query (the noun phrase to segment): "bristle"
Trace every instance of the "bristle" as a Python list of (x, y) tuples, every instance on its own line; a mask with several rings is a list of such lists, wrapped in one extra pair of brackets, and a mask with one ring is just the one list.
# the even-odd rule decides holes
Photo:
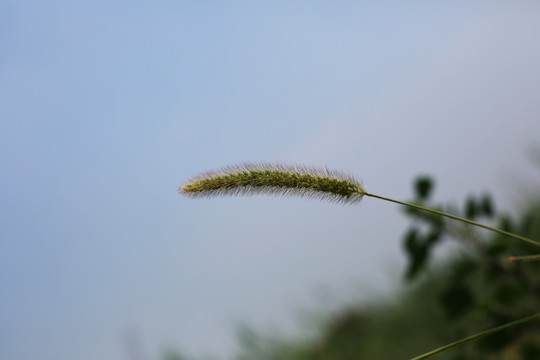
[(181, 193), (193, 197), (203, 197), (223, 195), (240, 195), (257, 194), (306, 196), (344, 203), (351, 203), (359, 201), (365, 193), (363, 186), (351, 176), (339, 172), (326, 169), (315, 168), (293, 165), (262, 163), (258, 164), (249, 163), (223, 168), (216, 171), (204, 173), (190, 179), (178, 189)]

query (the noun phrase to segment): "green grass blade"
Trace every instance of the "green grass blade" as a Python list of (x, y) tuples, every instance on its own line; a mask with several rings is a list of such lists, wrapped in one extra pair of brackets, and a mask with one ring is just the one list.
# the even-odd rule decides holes
[(540, 313), (532, 315), (506, 324), (505, 324), (470, 336), (457, 341), (453, 342), (421, 355), (413, 358), (410, 360), (421, 360), (426, 359), (446, 351), (450, 349), (461, 345), (495, 333), (517, 325), (531, 321), (536, 319), (540, 319)]

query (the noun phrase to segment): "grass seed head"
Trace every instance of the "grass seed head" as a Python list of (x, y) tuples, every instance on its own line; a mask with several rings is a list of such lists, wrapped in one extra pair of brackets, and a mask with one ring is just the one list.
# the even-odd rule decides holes
[(180, 193), (193, 197), (204, 197), (220, 195), (239, 195), (258, 194), (306, 196), (343, 203), (352, 203), (360, 201), (365, 192), (363, 187), (354, 177), (335, 171), (324, 169), (300, 166), (264, 163), (257, 164), (249, 163), (225, 168), (214, 171), (204, 173), (190, 179), (179, 188)]

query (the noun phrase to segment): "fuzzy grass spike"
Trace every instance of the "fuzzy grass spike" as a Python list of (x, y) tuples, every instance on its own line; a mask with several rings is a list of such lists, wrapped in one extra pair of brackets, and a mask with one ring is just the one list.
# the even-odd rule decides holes
[(265, 163), (256, 164), (248, 163), (241, 165), (227, 167), (211, 172), (207, 172), (192, 178), (179, 188), (180, 193), (193, 197), (205, 197), (219, 195), (236, 195), (259, 194), (282, 195), (295, 195), (313, 197), (343, 203), (354, 203), (360, 201), (365, 196), (376, 198), (429, 212), (496, 232), (540, 247), (540, 242), (454, 215), (419, 205), (405, 202), (367, 192), (361, 184), (353, 177), (340, 172), (325, 169), (307, 167), (295, 165), (288, 165)]
[(213, 172), (208, 172), (192, 178), (179, 188), (179, 192), (192, 197), (204, 197), (218, 195), (237, 195), (258, 194), (281, 195), (293, 195), (313, 197), (343, 203), (352, 203), (360, 201), (365, 193), (363, 186), (353, 177), (338, 172), (325, 169), (288, 165), (261, 163), (263, 164), (246, 164), (223, 168)]

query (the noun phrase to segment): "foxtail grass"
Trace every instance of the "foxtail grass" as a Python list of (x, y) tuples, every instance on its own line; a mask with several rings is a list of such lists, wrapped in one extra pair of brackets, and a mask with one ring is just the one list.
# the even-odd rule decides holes
[[(278, 164), (260, 163), (262, 164), (245, 164), (223, 168), (218, 170), (204, 173), (189, 179), (179, 189), (179, 193), (192, 197), (207, 197), (225, 195), (240, 195), (261, 194), (286, 196), (291, 195), (322, 199), (345, 204), (357, 203), (366, 196), (418, 209), (482, 228), (535, 245), (540, 247), (540, 242), (509, 232), (441, 211), (429, 208), (416, 204), (405, 202), (367, 192), (362, 184), (352, 176), (339, 172), (326, 169)], [(476, 334), (446, 345), (414, 358), (413, 360), (426, 359), (460, 345), (517, 325), (540, 318), (540, 313), (494, 328)], [(540, 254), (530, 256), (512, 256), (509, 260), (516, 261), (540, 260)]]
[(291, 195), (311, 197), (342, 203), (354, 203), (360, 201), (365, 193), (364, 187), (353, 177), (340, 172), (317, 168), (287, 165), (261, 163), (263, 164), (246, 164), (222, 168), (216, 171), (204, 173), (190, 179), (179, 188), (180, 193), (193, 197), (205, 197), (221, 195), (241, 195), (256, 194), (279, 195)]
[(341, 172), (318, 168), (301, 166), (264, 163), (256, 164), (250, 163), (222, 168), (218, 170), (204, 173), (189, 179), (179, 189), (180, 193), (193, 197), (207, 197), (223, 195), (242, 195), (257, 194), (280, 195), (284, 196), (291, 195), (310, 197), (346, 204), (359, 202), (364, 196), (372, 197), (429, 212), (485, 229), (535, 245), (540, 247), (540, 242), (503, 230), (479, 223), (475, 221), (419, 205), (401, 201), (367, 192), (362, 184), (352, 176)]

